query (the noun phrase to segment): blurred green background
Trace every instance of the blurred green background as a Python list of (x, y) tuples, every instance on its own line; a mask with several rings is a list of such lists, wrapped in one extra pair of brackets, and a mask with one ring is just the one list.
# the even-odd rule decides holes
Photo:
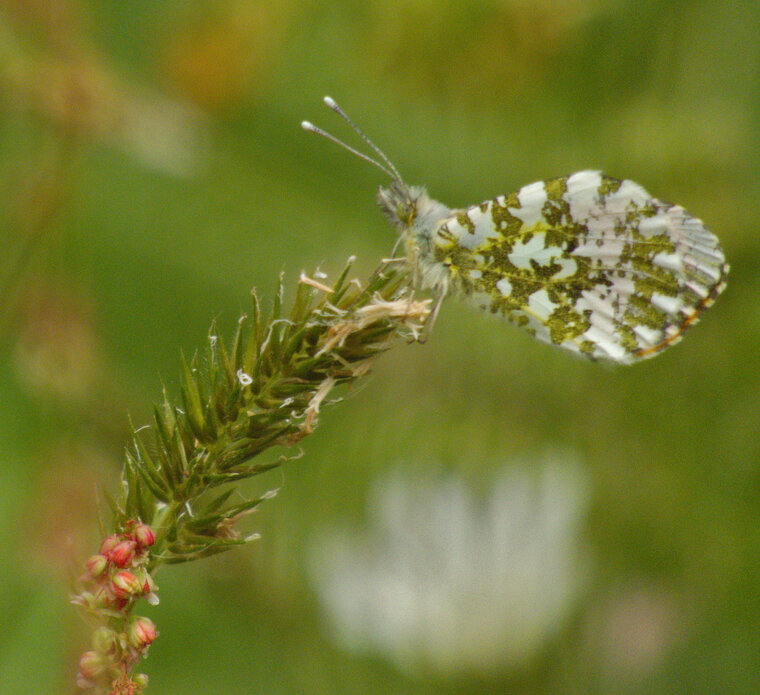
[(498, 0), (325, 2), (5, 0), (0, 7), (0, 519), (0, 623), (0, 692), (71, 692), (78, 655), (88, 647), (88, 630), (67, 602), (70, 558), (90, 555), (97, 545), (97, 485), (115, 486), (128, 433), (127, 416), (145, 424), (163, 383), (176, 395), (179, 354), (201, 346), (215, 317), (227, 336), (255, 286), (269, 300), (280, 269), (293, 287), (301, 269), (335, 274), (352, 254), (360, 278), (390, 251), (395, 237), (373, 203), (380, 172), (298, 128), (304, 117), (353, 142), (347, 129), (319, 100), (329, 93), (380, 143), (410, 184), (422, 184), (449, 207), (472, 204), (541, 179), (591, 167), (639, 182), (659, 197), (685, 205), (720, 236), (732, 267), (728, 289), (683, 343), (647, 363), (619, 369), (581, 362), (449, 300), (427, 345), (397, 345), (341, 404), (326, 410), (301, 459), (255, 483), (281, 492), (252, 518), (263, 539), (246, 549), (158, 574), (162, 604), (147, 611), (162, 632), (144, 667), (158, 693), (760, 693), (760, 222), (760, 4), (678, 0)]

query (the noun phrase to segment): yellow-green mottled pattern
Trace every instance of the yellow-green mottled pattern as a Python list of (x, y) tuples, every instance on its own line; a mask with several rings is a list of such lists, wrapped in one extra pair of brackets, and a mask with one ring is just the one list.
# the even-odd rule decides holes
[(433, 261), (447, 270), (449, 286), (472, 298), (484, 310), (505, 316), (540, 339), (591, 357), (627, 362), (653, 355), (676, 341), (723, 289), (728, 268), (716, 237), (682, 208), (651, 198), (641, 186), (588, 171), (530, 185), (516, 192), (461, 211), (441, 221), (433, 238)]

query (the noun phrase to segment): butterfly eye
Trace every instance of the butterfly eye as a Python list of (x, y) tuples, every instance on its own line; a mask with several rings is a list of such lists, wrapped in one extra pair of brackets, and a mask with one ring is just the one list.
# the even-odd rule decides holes
[(410, 226), (412, 223), (416, 215), (416, 207), (412, 203), (406, 202), (398, 206), (397, 213), (398, 217), (405, 225)]

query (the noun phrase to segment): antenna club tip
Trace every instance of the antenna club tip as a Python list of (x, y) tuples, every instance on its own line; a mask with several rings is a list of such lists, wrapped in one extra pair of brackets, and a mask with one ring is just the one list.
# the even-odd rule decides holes
[(323, 96), (323, 101), (327, 106), (331, 108), (335, 108), (337, 105), (335, 101), (330, 97), (329, 96), (325, 96), (324, 98)]
[(303, 129), (309, 131), (309, 130), (313, 130), (315, 126), (310, 122), (306, 120), (303, 120), (300, 125)]

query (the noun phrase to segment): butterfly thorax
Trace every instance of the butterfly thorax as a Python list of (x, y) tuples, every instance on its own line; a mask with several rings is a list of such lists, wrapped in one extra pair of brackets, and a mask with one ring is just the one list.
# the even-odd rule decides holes
[(407, 187), (399, 182), (394, 182), (386, 188), (380, 188), (378, 192), (378, 204), (392, 225), (396, 227), (401, 235), (411, 235), (422, 238), (431, 239), (438, 222), (449, 216), (451, 212), (449, 208), (429, 197), (424, 187)]
[(430, 198), (424, 187), (408, 187), (394, 180), (388, 188), (379, 188), (378, 203), (388, 219), (399, 232), (409, 262), (419, 273), (418, 281), (425, 287), (434, 287), (439, 286), (444, 275), (442, 266), (434, 260), (434, 236), (441, 223), (451, 215), (451, 210), (441, 203)]

